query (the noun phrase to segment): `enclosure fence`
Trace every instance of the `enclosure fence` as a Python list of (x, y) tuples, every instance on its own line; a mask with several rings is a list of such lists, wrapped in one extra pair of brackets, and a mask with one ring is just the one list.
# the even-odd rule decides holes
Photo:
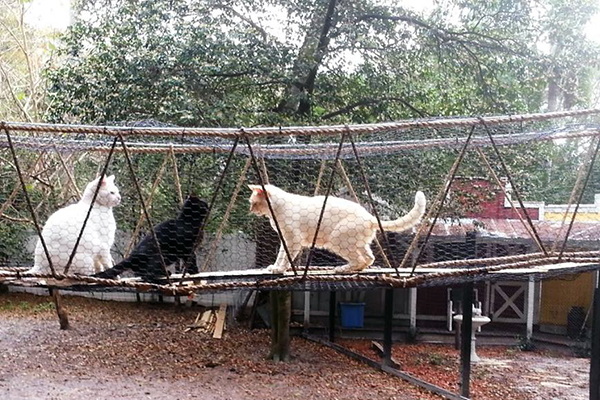
[[(0, 281), (55, 286), (115, 287), (180, 295), (234, 289), (303, 290), (341, 288), (403, 288), (439, 285), (486, 279), (524, 279), (528, 276), (555, 276), (594, 269), (600, 261), (597, 239), (600, 233), (592, 206), (598, 175), (596, 161), (600, 139), (600, 109), (503, 116), (426, 119), (359, 125), (229, 128), (185, 128), (132, 123), (104, 126), (0, 122), (0, 161), (2, 180), (0, 191), (0, 236), (13, 238), (0, 248)], [(164, 279), (150, 282), (138, 278), (108, 279), (68, 272), (78, 246), (64, 250), (70, 254), (66, 265), (51, 265), (48, 273), (31, 273), (32, 243), (39, 239), (51, 260), (42, 235), (43, 223), (54, 211), (80, 198), (84, 182), (114, 173), (123, 195), (122, 204), (114, 209), (118, 229), (112, 254), (115, 261), (128, 257), (145, 237), (157, 244)], [(357, 273), (344, 274), (333, 271), (344, 260), (317, 249), (316, 242), (326, 203), (334, 195), (362, 204), (376, 217), (379, 227), (373, 246), (375, 265)], [(271, 182), (288, 191), (307, 196), (322, 195), (324, 200), (313, 242), (297, 259), (290, 253), (275, 215), (272, 228), (264, 219), (249, 214), (245, 183), (263, 187)], [(168, 265), (169, 255), (160, 245), (153, 228), (179, 210), (191, 192), (207, 200), (208, 212), (193, 245), (193, 272), (185, 265)], [(384, 232), (381, 221), (405, 214), (411, 207), (416, 190), (425, 191), (428, 209), (417, 227), (406, 233)], [(263, 268), (272, 263), (280, 242), (292, 269), (284, 274), (269, 273)], [(469, 232), (479, 235), (478, 246), (469, 246)], [(493, 227), (500, 220), (513, 220), (509, 226)]]

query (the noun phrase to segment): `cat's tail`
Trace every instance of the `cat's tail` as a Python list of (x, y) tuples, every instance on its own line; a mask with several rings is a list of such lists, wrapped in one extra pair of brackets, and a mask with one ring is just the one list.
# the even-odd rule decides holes
[(104, 271), (97, 273), (91, 276), (100, 278), (109, 279), (113, 279), (125, 271), (131, 269), (131, 260), (128, 258), (110, 268)]
[(426, 199), (424, 193), (420, 191), (418, 191), (415, 196), (415, 203), (412, 209), (405, 215), (395, 220), (391, 221), (381, 221), (384, 230), (387, 230), (397, 232), (401, 232), (411, 228), (419, 223), (422, 216), (424, 215), (426, 207)]

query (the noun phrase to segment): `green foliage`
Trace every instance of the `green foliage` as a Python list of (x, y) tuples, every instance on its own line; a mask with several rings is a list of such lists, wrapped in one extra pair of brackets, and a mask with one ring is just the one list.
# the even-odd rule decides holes
[(5, 265), (10, 262), (20, 261), (24, 261), (24, 255), (26, 254), (25, 245), (27, 241), (27, 238), (31, 232), (26, 229), (21, 225), (2, 221), (0, 221), (0, 261)]
[(516, 346), (518, 350), (523, 351), (534, 351), (538, 348), (537, 347), (532, 339), (520, 335), (516, 337), (517, 341), (517, 345)]
[[(82, 15), (65, 36), (60, 53), (66, 63), (48, 72), (52, 105), (47, 120), (95, 123), (153, 118), (183, 126), (240, 126), (332, 122), (373, 122), (425, 115), (466, 115), (540, 110), (544, 103), (549, 78), (560, 81), (577, 79), (567, 88), (570, 106), (583, 105), (590, 96), (590, 79), (598, 68), (599, 50), (583, 38), (582, 27), (595, 9), (592, 1), (547, 1), (535, 8), (528, 1), (442, 1), (428, 14), (418, 14), (396, 6), (384, 6), (365, 0), (356, 2), (240, 1), (234, 5), (218, 0), (184, 0), (166, 2), (121, 0), (112, 2), (81, 2)], [(331, 20), (324, 17), (328, 5), (335, 3)], [(309, 113), (292, 107), (308, 102)], [(283, 15), (275, 30), (271, 20)]]
[[(592, 0), (546, 0), (534, 4), (524, 0), (440, 0), (431, 11), (418, 13), (399, 6), (372, 1), (242, 0), (234, 3), (217, 0), (152, 1), (148, 0), (80, 0), (78, 19), (58, 46), (62, 65), (47, 71), (51, 104), (47, 117), (48, 122), (106, 123), (152, 119), (181, 126), (238, 126), (368, 123), (426, 116), (474, 115), (527, 112), (589, 105), (593, 83), (598, 76), (600, 50), (583, 37), (583, 28), (598, 7)], [(385, 198), (395, 216), (410, 206), (416, 188), (425, 189), (429, 198), (440, 189), (459, 151), (437, 148), (430, 151), (410, 152), (394, 157), (375, 157), (364, 160), (371, 189)], [(567, 202), (581, 158), (581, 144), (548, 142), (500, 149), (525, 199)], [(190, 183), (183, 188), (210, 198), (225, 157), (177, 155), (180, 174)], [(273, 182), (296, 192), (312, 194), (321, 162), (268, 160), (267, 169), (275, 172)], [(149, 191), (162, 157), (138, 157), (134, 161), (146, 195)], [(172, 181), (166, 181), (155, 193), (156, 204), (169, 205), (163, 214), (157, 205), (156, 220), (172, 216), (177, 202)], [(462, 176), (490, 176), (477, 154), (470, 152), (459, 172)], [(138, 201), (126, 164), (116, 158), (112, 168), (119, 172), (125, 199)], [(139, 217), (139, 204), (132, 202), (116, 211), (118, 220), (131, 229)], [(213, 215), (220, 216), (236, 183), (226, 179), (224, 194)], [(363, 191), (362, 177), (356, 165), (348, 160), (350, 179)], [(505, 175), (494, 153), (485, 151), (498, 175)], [(234, 218), (246, 216), (248, 210), (235, 208)], [(243, 166), (236, 161), (232, 171), (238, 171)], [(338, 177), (334, 189), (344, 187)], [(533, 124), (521, 129), (535, 129)]]
[[(106, 8), (92, 21), (81, 21), (73, 25), (64, 39), (61, 53), (66, 62), (63, 67), (49, 71), (51, 100), (54, 106), (48, 115), (51, 121), (69, 120), (100, 123), (110, 121), (155, 119), (184, 126), (249, 125), (256, 123), (253, 116), (260, 104), (270, 101), (275, 86), (273, 82), (281, 79), (281, 67), (289, 56), (286, 47), (262, 41), (246, 27), (238, 28), (225, 26), (226, 21), (206, 2), (162, 2), (148, 1), (132, 2), (122, 1), (114, 8)], [(251, 91), (262, 85), (264, 91), (259, 94)]]
[(45, 302), (34, 304), (24, 301), (16, 302), (8, 300), (3, 302), (0, 306), (0, 310), (5, 311), (11, 311), (15, 310), (22, 311), (29, 311), (35, 313), (43, 313), (54, 309), (54, 304), (51, 302)]

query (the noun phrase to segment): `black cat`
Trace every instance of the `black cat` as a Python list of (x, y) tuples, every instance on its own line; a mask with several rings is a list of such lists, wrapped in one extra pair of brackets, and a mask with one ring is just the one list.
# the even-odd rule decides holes
[(152, 234), (147, 234), (127, 258), (109, 269), (94, 275), (95, 277), (113, 279), (126, 270), (131, 270), (145, 281), (154, 282), (165, 276), (164, 270), (156, 242), (158, 242), (166, 267), (181, 260), (185, 263), (189, 263), (188, 272), (193, 273), (197, 272), (195, 257), (192, 253), (196, 240), (202, 241), (202, 234), (200, 228), (208, 214), (208, 204), (196, 196), (188, 196), (178, 217), (161, 223), (154, 227), (156, 241)]

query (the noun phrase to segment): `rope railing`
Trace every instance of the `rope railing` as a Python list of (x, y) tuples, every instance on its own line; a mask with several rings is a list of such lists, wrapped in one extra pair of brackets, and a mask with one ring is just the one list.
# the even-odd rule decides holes
[[(538, 268), (537, 274), (543, 275), (545, 271), (544, 266), (568, 263), (574, 263), (574, 269), (586, 264), (589, 270), (598, 268), (600, 264), (600, 251), (592, 252), (574, 252), (564, 253), (560, 259), (558, 253), (546, 257), (539, 253), (518, 256), (498, 257), (493, 259), (461, 260), (450, 262), (424, 264), (411, 276), (407, 276), (410, 271), (406, 271), (406, 277), (377, 273), (372, 275), (356, 274), (315, 274), (274, 277), (264, 276), (259, 280), (234, 280), (223, 282), (206, 282), (206, 276), (198, 278), (189, 276), (184, 285), (182, 281), (177, 285), (165, 285), (125, 279), (117, 280), (98, 278), (90, 276), (59, 273), (53, 274), (31, 273), (18, 268), (0, 268), (0, 281), (10, 279), (24, 280), (34, 278), (31, 282), (39, 284), (41, 279), (53, 279), (52, 286), (73, 286), (73, 282), (80, 284), (91, 284), (97, 286), (89, 286), (88, 290), (93, 291), (95, 287), (119, 287), (128, 288), (143, 292), (156, 291), (171, 295), (189, 295), (207, 291), (220, 291), (238, 289), (255, 289), (288, 290), (290, 286), (297, 285), (310, 286), (316, 284), (344, 284), (348, 287), (362, 287), (366, 284), (371, 286), (397, 288), (444, 285), (447, 280), (460, 278), (461, 281), (468, 281), (478, 276), (484, 276), (490, 280), (490, 274), (502, 271), (510, 272), (514, 275), (529, 274), (536, 271), (516, 271), (520, 269)], [(453, 266), (447, 271), (426, 271), (443, 266)], [(479, 266), (467, 268), (475, 262), (479, 262)], [(321, 267), (314, 267), (310, 269), (332, 269)], [(200, 279), (201, 283), (195, 283), (194, 279)], [(571, 268), (566, 265), (564, 273)]]
[[(211, 128), (138, 127), (44, 124), (1, 122), (0, 126), (10, 132), (59, 134), (98, 135), (91, 138), (75, 139), (63, 136), (14, 136), (11, 143), (0, 140), (0, 147), (20, 148), (29, 150), (50, 149), (54, 151), (123, 152), (128, 158), (130, 153), (167, 153), (171, 155), (186, 153), (229, 153), (229, 161), (235, 152), (251, 157), (260, 176), (253, 151), (262, 158), (306, 158), (333, 159), (352, 158), (397, 152), (413, 149), (442, 147), (461, 149), (505, 145), (524, 142), (600, 136), (600, 125), (592, 125), (579, 122), (568, 127), (540, 132), (518, 132), (506, 133), (507, 129), (492, 133), (491, 126), (509, 123), (521, 123), (573, 117), (600, 116), (600, 108), (547, 113), (465, 118), (424, 119), (375, 124), (295, 127)], [(26, 271), (5, 269), (0, 270), (0, 278), (19, 279), (23, 278), (65, 280), (103, 286), (126, 287), (142, 291), (153, 290), (179, 295), (192, 293), (196, 291), (250, 288), (283, 288), (287, 285), (322, 283), (373, 284), (391, 287), (412, 287), (444, 279), (480, 275), (502, 270), (577, 260), (572, 262), (600, 263), (600, 251), (586, 252), (565, 252), (552, 251), (511, 256), (447, 261), (414, 265), (413, 274), (403, 278), (396, 268), (396, 276), (363, 274), (345, 275), (326, 274), (310, 275), (308, 271), (329, 269), (324, 267), (310, 267), (308, 262), (303, 275), (298, 275), (294, 263), (290, 260), (296, 276), (270, 277), (252, 281), (242, 280), (227, 282), (195, 283), (195, 278), (182, 276), (177, 286), (126, 280), (113, 280), (55, 272), (54, 274), (33, 274)], [(418, 129), (464, 128), (469, 127), (469, 136), (415, 139), (405, 140), (395, 136), (393, 141), (337, 142), (331, 138), (325, 143), (295, 144), (265, 144), (257, 139), (266, 136), (313, 135), (336, 135), (340, 137), (376, 133), (398, 133), (403, 130)], [(121, 147), (110, 146), (110, 138), (121, 140)], [(152, 137), (149, 142), (136, 141), (138, 136)], [(486, 134), (477, 136), (474, 128), (482, 128)], [(242, 137), (249, 146), (235, 146)], [(426, 271), (440, 268), (455, 268), (453, 271)], [(213, 195), (218, 194), (220, 182)], [(369, 183), (363, 175), (367, 189)], [(221, 182), (226, 172), (222, 171)]]
[[(436, 148), (445, 148), (449, 149), (458, 148), (464, 145), (467, 137), (449, 137), (417, 140), (404, 140), (357, 142), (356, 146), (363, 156), (376, 155), (385, 155), (414, 150), (420, 150)], [(109, 141), (84, 139), (80, 140), (57, 138), (45, 138), (21, 136), (13, 136), (13, 147), (20, 149), (42, 151), (51, 151), (105, 153), (110, 152), (111, 148)], [(134, 142), (128, 141), (126, 144), (129, 152), (133, 154), (159, 154), (163, 153), (180, 154), (196, 154), (229, 153), (233, 142), (224, 141), (212, 144), (198, 144), (191, 142), (182, 143), (164, 142)], [(334, 159), (338, 143), (326, 143), (304, 144), (262, 144), (258, 143), (254, 145), (262, 158)], [(572, 139), (594, 137), (600, 136), (600, 125), (593, 127), (586, 127), (576, 126), (548, 132), (534, 132), (503, 134), (494, 134), (496, 145), (501, 146), (511, 145), (533, 141), (550, 141), (562, 139)], [(473, 136), (470, 143), (470, 148), (479, 148), (491, 146), (488, 136)], [(341, 148), (340, 158), (347, 159), (354, 157), (353, 150), (351, 144), (346, 144)], [(234, 151), (239, 154), (249, 155), (246, 148), (240, 147)], [(0, 148), (8, 148), (8, 143), (0, 137)], [(114, 153), (123, 153), (123, 148), (117, 148)]]
[(353, 135), (368, 133), (381, 133), (416, 128), (422, 128), (437, 129), (441, 128), (479, 126), (483, 124), (490, 125), (528, 122), (570, 117), (580, 117), (589, 115), (600, 114), (600, 109), (585, 109), (583, 110), (574, 110), (499, 116), (427, 119), (419, 119), (385, 123), (349, 125), (317, 126), (266, 127), (238, 128), (192, 128), (103, 126), (59, 124), (8, 122), (3, 122), (4, 126), (11, 131), (36, 132), (71, 134), (101, 134), (115, 136), (173, 136), (181, 138), (186, 137), (210, 137), (233, 138), (239, 136), (242, 132), (249, 137), (272, 136), (305, 135), (340, 135), (344, 133)]
[[(376, 155), (387, 155), (406, 151), (436, 148), (456, 148), (464, 145), (466, 137), (451, 138), (391, 141), (357, 142), (356, 146), (363, 156)], [(17, 136), (13, 138), (13, 147), (20, 149), (39, 151), (55, 151), (105, 153), (110, 152), (111, 148), (109, 141), (80, 140), (67, 140), (60, 138), (41, 138)], [(301, 145), (287, 144), (273, 145), (256, 143), (255, 146), (263, 158), (320, 159), (334, 159), (338, 143), (306, 144)], [(227, 153), (231, 151), (232, 143), (199, 144), (189, 143), (156, 143), (126, 142), (128, 151), (133, 154), (159, 154), (163, 153), (178, 154), (198, 154)], [(501, 146), (517, 144), (532, 141), (550, 141), (554, 140), (583, 138), (600, 136), (600, 125), (596, 127), (576, 127), (549, 132), (534, 132), (494, 135), (496, 145)], [(470, 144), (471, 149), (491, 146), (488, 136), (474, 136)], [(354, 157), (353, 150), (349, 143), (342, 147), (340, 158), (347, 159)], [(246, 148), (240, 147), (234, 151), (239, 154), (249, 155)], [(8, 143), (0, 137), (0, 148), (8, 148)], [(117, 148), (114, 153), (123, 153), (123, 148)]]

